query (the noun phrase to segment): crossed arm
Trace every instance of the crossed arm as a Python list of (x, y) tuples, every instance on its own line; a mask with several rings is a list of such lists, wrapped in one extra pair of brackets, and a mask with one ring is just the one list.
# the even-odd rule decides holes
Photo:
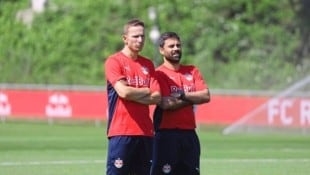
[(148, 105), (152, 104), (156, 104), (160, 102), (161, 98), (160, 92), (156, 91), (155, 92), (151, 92), (150, 88), (145, 87), (143, 88), (137, 88), (129, 86), (128, 86), (126, 81), (124, 80), (120, 80), (115, 83), (114, 88), (120, 97), (125, 99), (128, 100), (137, 102), (143, 104)]
[(167, 110), (175, 110), (181, 108), (185, 106), (196, 104), (208, 103), (210, 100), (210, 94), (209, 89), (204, 89), (204, 90), (192, 92), (184, 92), (177, 94), (171, 94), (171, 96), (168, 96), (162, 97), (161, 102), (159, 103), (159, 107), (160, 105), (162, 109)]

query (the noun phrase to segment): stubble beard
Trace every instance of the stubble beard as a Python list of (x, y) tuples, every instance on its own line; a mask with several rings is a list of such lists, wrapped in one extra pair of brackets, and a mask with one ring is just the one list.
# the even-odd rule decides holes
[(180, 52), (178, 55), (174, 55), (167, 57), (166, 58), (167, 61), (172, 64), (178, 64), (180, 62), (182, 55)]

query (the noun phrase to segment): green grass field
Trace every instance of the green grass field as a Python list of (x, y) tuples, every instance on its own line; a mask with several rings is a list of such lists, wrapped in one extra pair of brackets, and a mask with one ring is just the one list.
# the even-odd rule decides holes
[[(0, 175), (105, 175), (105, 165), (107, 141), (105, 134), (105, 125), (100, 126), (96, 126), (92, 124), (64, 124), (58, 123), (51, 125), (41, 122), (28, 122), (8, 121), (4, 123), (0, 123)], [(219, 129), (204, 127), (200, 127), (198, 131), (201, 141), (202, 152), (201, 159), (201, 175), (310, 175), (310, 136), (282, 135), (233, 135), (225, 136), (221, 135)]]

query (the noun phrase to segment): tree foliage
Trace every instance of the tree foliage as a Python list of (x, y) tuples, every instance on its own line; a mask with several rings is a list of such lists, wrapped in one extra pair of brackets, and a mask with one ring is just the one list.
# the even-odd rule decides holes
[[(26, 1), (0, 0), (0, 82), (16, 83), (72, 84), (95, 85), (104, 85), (103, 62), (109, 55), (121, 49), (123, 45), (121, 37), (123, 23), (132, 18), (139, 18), (147, 24), (147, 33), (155, 23), (148, 18), (148, 11), (150, 7), (156, 8), (158, 15), (155, 22), (159, 27), (161, 32), (168, 31), (176, 31), (181, 36), (183, 45), (183, 63), (198, 65), (211, 88), (272, 89), (281, 88), (295, 80), (310, 73), (309, 64), (309, 42), (309, 18), (304, 17), (309, 14), (305, 10), (308, 1), (298, 0), (282, 0), (278, 1), (260, 0), (251, 1), (245, 0), (196, 0), (192, 1), (174, 0), (169, 1), (161, 0), (146, 1), (132, 0), (86, 0), (82, 1), (70, 0), (50, 0), (50, 5), (44, 13), (35, 15), (31, 28), (16, 20), (16, 15), (19, 10), (27, 8), (30, 4)], [(156, 61), (161, 60), (148, 36), (142, 54)]]

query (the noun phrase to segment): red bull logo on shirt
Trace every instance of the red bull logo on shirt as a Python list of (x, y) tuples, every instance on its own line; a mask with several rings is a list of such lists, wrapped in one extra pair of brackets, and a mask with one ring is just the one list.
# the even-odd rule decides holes
[(148, 87), (150, 83), (150, 79), (149, 78), (145, 78), (137, 76), (134, 76), (134, 78), (130, 77), (125, 78), (127, 79), (127, 81), (128, 85), (136, 87)]
[(191, 92), (195, 91), (195, 87), (193, 86), (183, 85), (183, 90), (182, 87), (174, 86), (170, 86), (170, 91), (171, 93), (175, 93), (181, 91), (187, 92)]

